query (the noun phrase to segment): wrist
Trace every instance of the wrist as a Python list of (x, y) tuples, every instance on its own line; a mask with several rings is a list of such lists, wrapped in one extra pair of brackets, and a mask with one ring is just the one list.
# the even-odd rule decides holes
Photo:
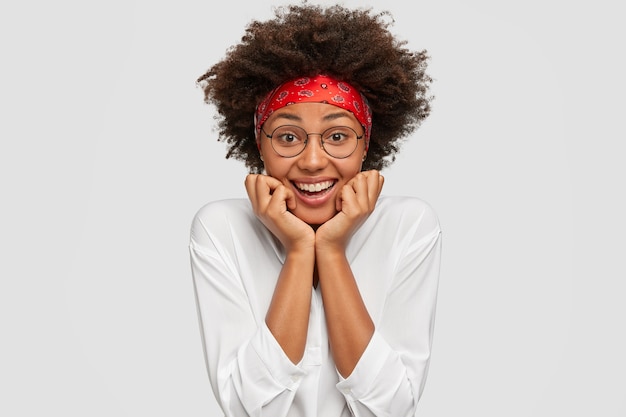
[(314, 240), (312, 241), (307, 241), (293, 242), (290, 246), (286, 248), (286, 256), (295, 260), (304, 261), (315, 258), (315, 244)]
[(345, 258), (345, 244), (338, 242), (332, 242), (316, 241), (315, 248), (315, 256), (317, 260), (322, 259), (327, 259), (329, 260)]

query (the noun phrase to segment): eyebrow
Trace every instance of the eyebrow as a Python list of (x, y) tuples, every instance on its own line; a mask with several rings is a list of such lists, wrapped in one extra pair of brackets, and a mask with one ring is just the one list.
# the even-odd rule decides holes
[[(347, 110), (345, 111), (340, 111), (327, 114), (321, 119), (325, 121), (330, 121), (345, 117), (349, 118), (350, 114)], [(302, 118), (295, 114), (287, 112), (275, 114), (275, 118), (278, 119), (280, 118), (292, 121), (297, 121), (301, 122)]]

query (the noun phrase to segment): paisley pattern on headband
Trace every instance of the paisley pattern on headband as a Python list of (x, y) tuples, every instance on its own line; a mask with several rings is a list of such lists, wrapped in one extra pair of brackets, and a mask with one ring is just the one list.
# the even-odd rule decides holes
[(261, 127), (274, 111), (286, 106), (306, 102), (314, 102), (331, 104), (351, 112), (364, 127), (366, 146), (369, 144), (372, 122), (371, 110), (365, 97), (348, 83), (323, 75), (319, 75), (312, 78), (308, 77), (302, 77), (284, 83), (273, 90), (258, 104), (255, 114), (255, 122), (256, 136), (258, 140)]

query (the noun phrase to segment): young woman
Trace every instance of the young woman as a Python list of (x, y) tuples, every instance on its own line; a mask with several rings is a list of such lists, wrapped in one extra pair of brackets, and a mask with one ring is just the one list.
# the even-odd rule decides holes
[(436, 215), (427, 204), (418, 198), (381, 196), (384, 179), (378, 172), (390, 163), (398, 149), (398, 140), (412, 132), (430, 112), (425, 52), (411, 52), (388, 31), (387, 15), (335, 6), (326, 8), (305, 4), (277, 9), (275, 19), (251, 22), (241, 42), (199, 79), (207, 102), (215, 105), (220, 115), (220, 137), (230, 144), (228, 156), (243, 159), (250, 171), (244, 182), (249, 198), (218, 201), (203, 206), (193, 220), (190, 245), (192, 269), (208, 373), (215, 396), (226, 416), (413, 416), (426, 379), (432, 340), (442, 235)]

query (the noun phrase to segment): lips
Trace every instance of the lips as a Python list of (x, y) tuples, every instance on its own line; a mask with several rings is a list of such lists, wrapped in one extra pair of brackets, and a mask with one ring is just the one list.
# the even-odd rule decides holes
[(337, 179), (331, 179), (329, 180), (324, 180), (311, 182), (293, 181), (291, 182), (296, 192), (296, 195), (301, 202), (305, 203), (306, 206), (314, 207), (318, 207), (325, 204), (333, 195), (332, 191), (337, 183)]
[(323, 181), (314, 183), (310, 183), (294, 182), (295, 187), (301, 192), (310, 193), (319, 193), (325, 191), (329, 189), (334, 185), (336, 181), (332, 180)]

